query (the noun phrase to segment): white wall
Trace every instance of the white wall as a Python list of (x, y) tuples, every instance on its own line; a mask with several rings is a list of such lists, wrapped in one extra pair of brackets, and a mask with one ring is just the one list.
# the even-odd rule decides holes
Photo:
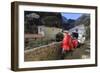
[[(56, 34), (62, 31), (62, 29), (54, 27), (50, 27), (42, 26), (38, 26), (38, 32), (41, 33), (43, 33), (44, 31), (44, 36), (49, 39), (55, 39)], [(40, 30), (41, 27), (42, 31), (42, 32)]]
[[(11, 50), (11, 45), (10, 47), (11, 43), (11, 35), (10, 37), (11, 33), (11, 14), (10, 10), (11, 6), (10, 3), (15, 0), (0, 0), (0, 73), (14, 73), (14, 72), (10, 70), (10, 62), (11, 56), (10, 58)], [(52, 72), (56, 73), (60, 72), (58, 73), (88, 73), (86, 72), (91, 73), (99, 73), (100, 71), (100, 57), (99, 58), (99, 66), (97, 67), (79, 68), (67, 69), (47, 70), (43, 71), (45, 70), (40, 71), (42, 70), (38, 71), (34, 71), (36, 73), (43, 73), (41, 72), (46, 73), (54, 73)], [(48, 2), (52, 3), (56, 3), (69, 4), (89, 5), (93, 5), (94, 6), (99, 5), (99, 6), (99, 10), (100, 8), (99, 2), (100, 4), (100, 0), (32, 0), (29, 1), (35, 2), (41, 2), (50, 3)], [(33, 73), (33, 71), (26, 71), (25, 73)], [(100, 33), (98, 33), (98, 37), (100, 37)], [(99, 52), (100, 50), (100, 46), (97, 47), (99, 47), (98, 50)], [(30, 0), (22, 0), (23, 1), (28, 1)], [(100, 44), (100, 38), (98, 39), (99, 41)], [(98, 29), (100, 26), (100, 25), (98, 25)], [(100, 55), (100, 53), (98, 53), (99, 57)], [(100, 9), (99, 11), (98, 13), (100, 13)], [(97, 15), (100, 16), (100, 14)], [(100, 19), (100, 17), (97, 18)], [(100, 29), (97, 30), (100, 31)], [(25, 72), (21, 72), (23, 73)], [(100, 24), (100, 21), (99, 22)]]

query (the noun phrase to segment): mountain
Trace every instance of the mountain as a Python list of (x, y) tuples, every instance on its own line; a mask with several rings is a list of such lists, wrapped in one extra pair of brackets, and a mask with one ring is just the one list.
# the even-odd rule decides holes
[(68, 30), (74, 27), (75, 26), (74, 22), (75, 24), (75, 20), (71, 19), (68, 19), (63, 16), (62, 21), (63, 28), (64, 30)]
[(75, 25), (79, 25), (83, 24), (87, 26), (90, 24), (90, 15), (88, 14), (83, 14), (82, 16), (78, 18), (75, 22)]
[(62, 23), (67, 23), (68, 21), (68, 19), (66, 17), (62, 16)]

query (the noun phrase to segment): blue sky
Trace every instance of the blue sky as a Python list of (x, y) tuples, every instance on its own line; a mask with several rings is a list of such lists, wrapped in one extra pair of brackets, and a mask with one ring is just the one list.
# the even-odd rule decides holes
[(68, 19), (75, 19), (75, 20), (81, 16), (83, 14), (81, 13), (62, 13), (60, 14)]

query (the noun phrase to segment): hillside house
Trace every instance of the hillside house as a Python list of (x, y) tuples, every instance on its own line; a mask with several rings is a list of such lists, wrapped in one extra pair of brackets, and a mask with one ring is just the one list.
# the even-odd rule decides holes
[(44, 36), (45, 36), (45, 38), (51, 39), (55, 39), (56, 34), (62, 31), (62, 29), (61, 28), (53, 27), (42, 26), (38, 26), (38, 34), (40, 34)]
[(85, 39), (84, 35), (86, 35), (86, 29), (84, 25), (84, 24), (76, 26), (68, 31), (70, 32), (71, 35), (74, 31), (75, 32), (76, 29), (78, 29), (78, 33), (79, 35), (78, 40), (80, 43), (84, 43)]

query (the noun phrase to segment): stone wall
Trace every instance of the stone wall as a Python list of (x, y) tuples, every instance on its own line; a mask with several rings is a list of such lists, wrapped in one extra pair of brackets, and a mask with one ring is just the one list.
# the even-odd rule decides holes
[(56, 43), (51, 43), (51, 44), (39, 47), (27, 50), (24, 51), (24, 61), (36, 61), (49, 60), (57, 60), (61, 58), (61, 44), (60, 46), (61, 42), (54, 42)]

